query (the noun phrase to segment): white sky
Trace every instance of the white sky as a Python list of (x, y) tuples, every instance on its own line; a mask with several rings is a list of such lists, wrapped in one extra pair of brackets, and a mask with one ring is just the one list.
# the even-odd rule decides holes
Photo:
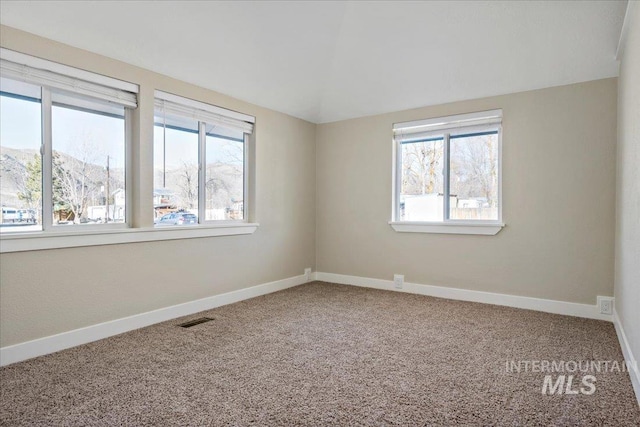
[[(89, 154), (89, 162), (106, 167), (106, 156), (110, 156), (110, 168), (124, 168), (124, 121), (121, 119), (54, 106), (52, 110), (52, 139), (53, 149), (80, 158)], [(41, 144), (41, 115), (39, 103), (2, 96), (0, 100), (0, 146), (9, 148), (38, 150)], [(176, 168), (184, 162), (196, 165), (198, 157), (198, 139), (197, 134), (166, 129), (167, 142), (166, 146), (167, 168)], [(223, 162), (238, 163), (235, 159), (242, 158), (243, 143), (207, 136), (207, 163)], [(154, 126), (154, 168), (161, 169), (163, 162), (162, 154), (163, 127)]]
[[(63, 152), (78, 158), (88, 154), (90, 162), (97, 165), (106, 166), (106, 157), (110, 156), (110, 167), (115, 168), (124, 168), (124, 121), (121, 119), (54, 106), (52, 110), (52, 144), (54, 150)], [(2, 96), (0, 100), (0, 146), (21, 149), (31, 149), (38, 150), (41, 144), (41, 115), (39, 103)]]

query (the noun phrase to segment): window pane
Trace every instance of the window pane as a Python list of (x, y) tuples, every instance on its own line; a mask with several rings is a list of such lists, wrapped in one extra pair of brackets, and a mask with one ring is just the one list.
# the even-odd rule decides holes
[(198, 168), (199, 156), (198, 121), (157, 114), (155, 118), (154, 137), (154, 221), (157, 226), (192, 225), (198, 223)]
[(42, 139), (41, 132), (41, 118), (40, 87), (8, 79), (0, 78), (0, 205), (2, 206), (0, 226), (0, 232), (42, 231), (42, 173), (40, 149)]
[(469, 220), (498, 220), (498, 136), (497, 131), (463, 135), (450, 135), (450, 191), (451, 195), (450, 214), (450, 219)]
[(438, 137), (419, 142), (403, 143), (401, 147), (402, 165), (402, 176), (400, 200), (400, 221), (442, 221), (444, 209), (443, 202), (443, 137)]
[(126, 199), (125, 186), (125, 131), (124, 108), (100, 101), (55, 91), (52, 95), (52, 148), (53, 152), (52, 167), (53, 225), (121, 223), (125, 222)]
[(244, 136), (242, 132), (222, 132), (218, 129), (214, 129), (206, 135), (206, 220), (243, 220), (244, 184)]

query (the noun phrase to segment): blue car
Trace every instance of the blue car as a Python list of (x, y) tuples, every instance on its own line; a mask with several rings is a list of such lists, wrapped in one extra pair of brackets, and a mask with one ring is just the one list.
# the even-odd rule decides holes
[(163, 215), (156, 224), (158, 226), (183, 225), (188, 225), (197, 224), (198, 220), (196, 215), (186, 212), (174, 212)]

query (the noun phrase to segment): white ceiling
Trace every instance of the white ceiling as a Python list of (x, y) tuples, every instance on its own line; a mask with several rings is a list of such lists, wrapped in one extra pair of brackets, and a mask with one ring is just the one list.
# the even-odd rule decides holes
[(466, 99), (470, 99), (617, 76), (618, 66), (615, 55), (627, 1), (584, 1), (526, 2), (520, 1), (396, 2), (313, 2), (111, 1), (45, 1), (15, 2), (3, 0), (0, 4), (0, 23), (146, 68), (263, 106), (314, 122), (320, 123)]

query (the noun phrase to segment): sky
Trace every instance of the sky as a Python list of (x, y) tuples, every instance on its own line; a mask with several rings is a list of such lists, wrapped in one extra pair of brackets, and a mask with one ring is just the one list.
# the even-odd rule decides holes
[[(125, 164), (125, 132), (124, 107), (89, 98), (52, 90), (52, 147), (54, 152), (61, 152), (80, 160), (98, 166), (106, 167), (108, 157), (112, 178), (116, 172), (121, 174), (120, 181), (124, 182)], [(0, 78), (0, 90), (19, 95), (15, 96), (0, 95), (0, 153), (4, 148), (39, 150), (42, 143), (42, 105), (40, 101), (40, 86)], [(165, 154), (167, 170), (179, 168), (185, 163), (194, 166), (198, 164), (198, 134), (155, 125), (154, 130), (154, 151), (155, 187), (161, 187), (163, 183), (157, 181), (158, 171), (162, 171)], [(206, 163), (228, 163), (238, 165), (243, 164), (244, 142), (211, 136), (207, 134), (205, 147)], [(179, 125), (198, 130), (198, 121), (181, 119)], [(243, 132), (224, 129), (220, 133), (242, 140)], [(207, 132), (215, 133), (217, 127), (207, 124)]]
[[(106, 167), (106, 157), (109, 156), (111, 168), (124, 168), (124, 120), (53, 105), (52, 114), (52, 141), (53, 149), (80, 158), (89, 154), (89, 162)], [(30, 101), (0, 96), (0, 146), (5, 147), (38, 150), (41, 144), (41, 114), (39, 102)], [(166, 146), (167, 168), (179, 167), (183, 162), (196, 164), (198, 157), (198, 134), (166, 129)], [(207, 163), (224, 162), (238, 162), (233, 159), (242, 158), (243, 143), (207, 136)], [(163, 145), (164, 129), (160, 126), (154, 126), (154, 168), (161, 169), (163, 162)]]
[[(110, 167), (115, 168), (124, 168), (124, 120), (117, 118), (54, 106), (52, 110), (52, 146), (55, 151), (60, 151), (78, 158), (89, 155), (88, 160), (94, 164), (106, 166), (106, 157), (110, 157)], [(2, 96), (0, 96), (0, 145), (4, 147), (39, 150), (41, 143), (41, 118), (40, 103)]]
[(35, 102), (28, 102), (2, 96), (0, 98), (0, 146), (21, 149), (39, 149), (41, 142), (41, 125), (40, 104)]

